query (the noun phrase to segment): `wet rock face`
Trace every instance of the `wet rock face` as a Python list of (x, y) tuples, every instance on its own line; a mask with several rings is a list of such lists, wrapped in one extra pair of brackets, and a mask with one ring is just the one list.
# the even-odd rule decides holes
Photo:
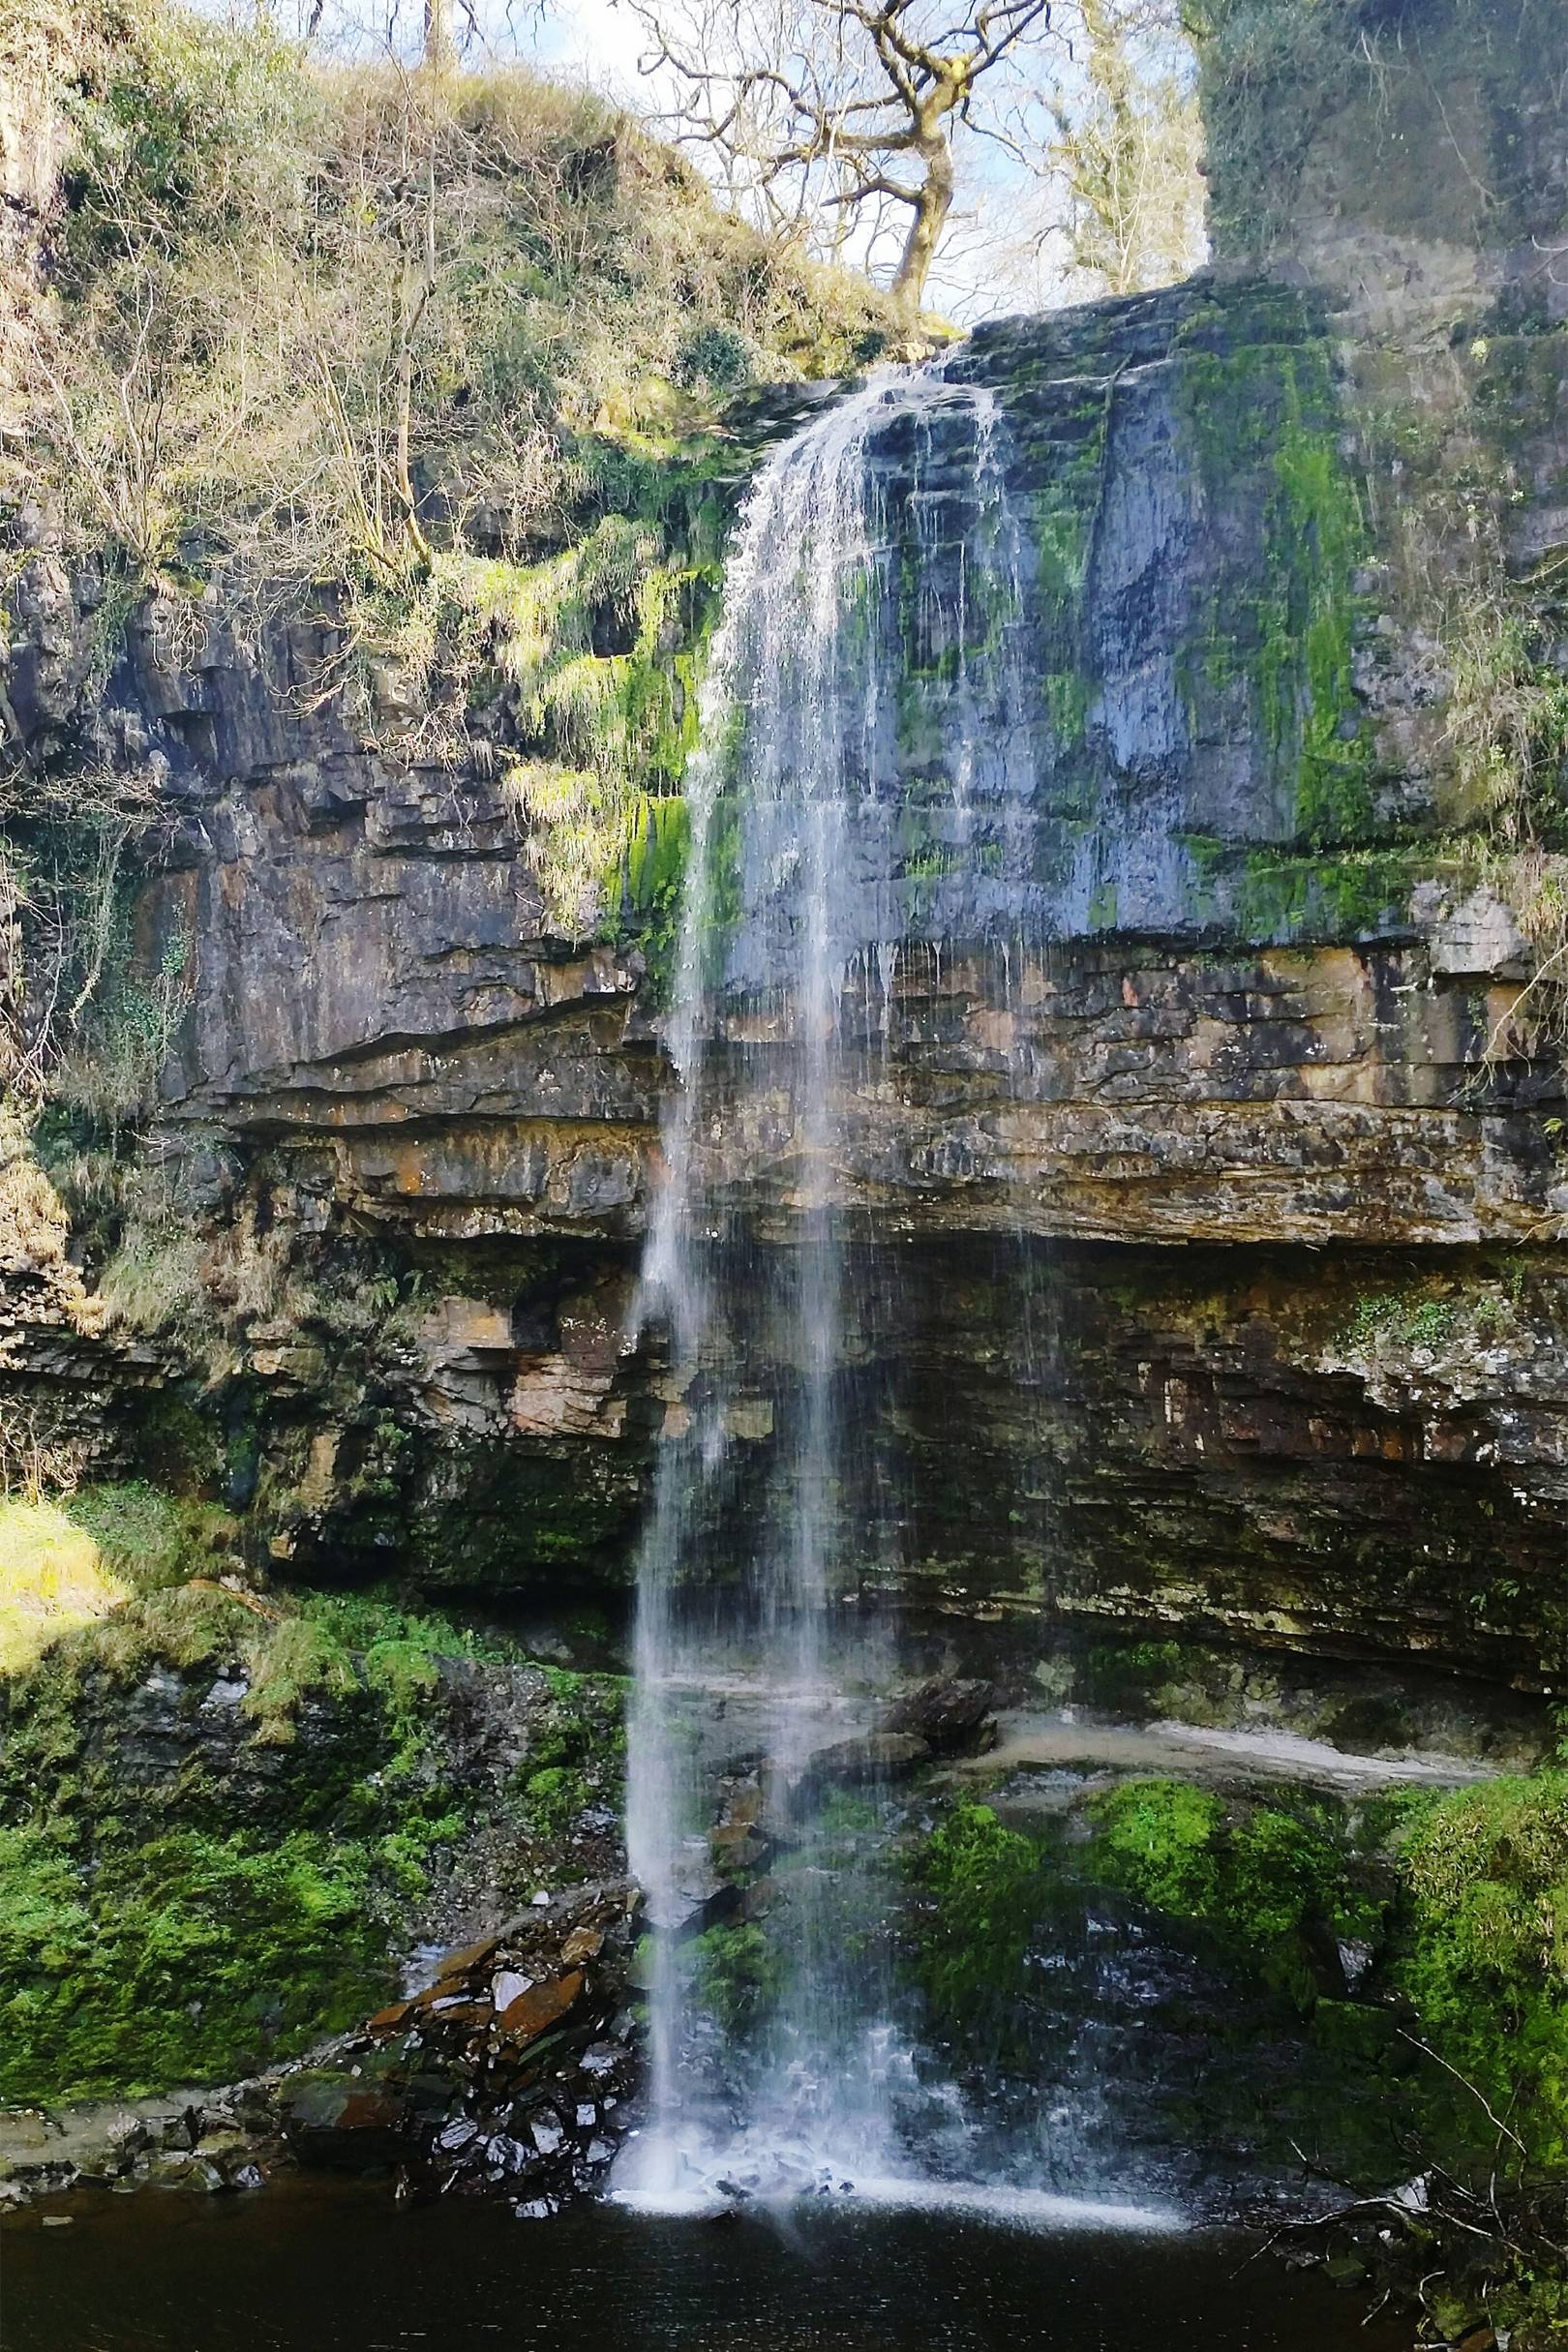
[[(1295, 906), (1261, 910), (1246, 854), (1320, 833), (1306, 735), (1356, 724), (1343, 678), (1309, 679), (1297, 637), (1312, 613), (1347, 602), (1349, 549), (1321, 517), (1289, 509), (1286, 447), (1335, 467), (1337, 420), (1325, 353), (1295, 297), (1272, 289), (1194, 287), (980, 335), (952, 370), (1000, 403), (997, 472), (1019, 541), (978, 570), (977, 455), (973, 416), (891, 429), (870, 454), (889, 516), (876, 594), (887, 608), (890, 678), (876, 717), (877, 825), (894, 828), (862, 890), (867, 938), (1076, 935), (1321, 927), (1321, 890), (1311, 870), (1294, 878)], [(324, 1139), (334, 1186), (369, 1212), (444, 1231), (635, 1231), (663, 1073), (633, 1002), (641, 965), (608, 947), (584, 951), (551, 937), (518, 826), (481, 769), (425, 769), (362, 741), (334, 703), (314, 707), (311, 686), (330, 655), (330, 631), (295, 626), (270, 648), (265, 675), (220, 638), (193, 669), (149, 622), (112, 681), (95, 732), (157, 770), (172, 834), (162, 874), (140, 910), (143, 949), (155, 965), (176, 943), (191, 956), (192, 1010), (164, 1084), (171, 1122)], [(58, 678), (24, 637), (10, 689), (21, 736), (45, 745), (70, 722), (72, 670)], [(962, 881), (945, 829), (954, 791), (958, 703), (976, 738), (967, 793), (985, 847)], [(733, 965), (748, 985), (767, 984), (769, 957), (736, 939)], [(1258, 584), (1284, 567), (1282, 609), (1262, 634)]]
[(935, 1675), (923, 1681), (886, 1710), (879, 1727), (884, 1734), (911, 1735), (922, 1741), (931, 1756), (975, 1756), (994, 1746), (999, 1735), (993, 1710), (998, 1694), (989, 1683), (978, 1679)]
[[(1551, 1238), (1568, 1204), (1553, 1061), (1486, 1062), (1524, 969), (1519, 927), (1496, 898), (1433, 872), (1442, 699), (1363, 541), (1334, 369), (1313, 310), (1279, 286), (1209, 283), (984, 331), (950, 366), (1000, 403), (998, 459), (1026, 547), (1015, 613), (973, 603), (955, 638), (954, 549), (977, 534), (975, 409), (948, 440), (895, 425), (876, 452), (890, 516), (919, 478), (939, 527), (924, 553), (945, 594), (911, 618), (909, 673), (876, 722), (908, 803), (878, 936), (916, 944), (850, 964), (835, 1174), (847, 1218), (896, 1252), (899, 1313), (850, 1371), (920, 1502), (882, 1547), (911, 1606), (1098, 1613), (1359, 1655), (1426, 1650), (1526, 1680), (1546, 1674), (1550, 1522), (1568, 1441), (1551, 1330), (1503, 1313), (1486, 1249), (1528, 1246), (1554, 1297)], [(628, 1339), (669, 1073), (640, 948), (553, 937), (524, 841), (482, 762), (448, 770), (317, 695), (331, 631), (280, 634), (260, 669), (219, 640), (194, 665), (150, 617), (90, 718), (95, 757), (157, 771), (166, 838), (136, 920), (147, 969), (188, 950), (192, 1009), (166, 1072), (157, 1151), (204, 1231), (266, 1251), (317, 1284), (321, 1312), (242, 1317), (225, 1387), (190, 1391), (213, 1430), (214, 1475), (270, 1560), (325, 1575), (406, 1568), (419, 1583), (565, 1593), (625, 1582), (652, 1457), (686, 1410), (651, 1340)], [(0, 1404), (44, 1393), (113, 1461), (136, 1443), (164, 1366), (61, 1320), (26, 1267), (2, 1264)], [(788, 1080), (761, 1085), (781, 1011), (738, 986), (719, 1045), (754, 1081), (700, 1141), (739, 1253), (788, 1242), (802, 1187)], [(1010, 634), (1026, 698), (981, 824), (991, 855), (965, 880), (941, 835), (955, 673)], [(26, 577), (7, 689), (20, 734), (46, 754), (79, 731), (81, 587), (42, 557)], [(1429, 1294), (1476, 1343), (1427, 1371), (1389, 1341), (1341, 1347), (1359, 1302)], [(758, 1380), (730, 1430), (739, 1475), (764, 1470), (795, 1379), (757, 1337)], [(1549, 432), (1521, 474), (1535, 559), (1550, 542), (1560, 463)], [(399, 1292), (383, 1329), (347, 1344), (331, 1306), (376, 1281)], [(1022, 1233), (1058, 1251), (1023, 1335), (1015, 1275)], [(919, 551), (888, 532), (889, 596)]]
[[(873, 1214), (883, 1232), (1014, 1231), (1125, 1242), (1434, 1244), (1530, 1237), (1568, 1201), (1568, 1177), (1540, 1116), (1561, 1082), (1544, 1073), (1525, 1087), (1483, 1069), (1486, 1041), (1516, 991), (1485, 975), (1444, 968), (1423, 945), (1222, 953), (1116, 947), (1062, 949), (1011, 960), (907, 950), (891, 970), (885, 996), (844, 1007), (849, 1080), (832, 1106), (841, 1135), (834, 1167), (847, 1209)], [(750, 1086), (702, 1139), (708, 1182), (759, 1223), (783, 1229), (802, 1183), (790, 1116), (789, 1070), (781, 1055), (776, 1088)], [(735, 1015), (726, 1039), (735, 1059), (765, 1053), (782, 1016)]]
[[(912, 1621), (950, 1622), (959, 1654), (975, 1655), (960, 1621), (1005, 1626), (999, 1655), (1034, 1656), (1044, 1625), (1134, 1626), (1351, 1661), (1419, 1662), (1539, 1689), (1556, 1687), (1564, 1631), (1556, 1568), (1568, 1420), (1561, 1344), (1563, 1268), (1461, 1253), (1417, 1272), (1401, 1253), (1034, 1247), (1005, 1234), (930, 1249), (916, 1243), (856, 1267), (850, 1289), (876, 1308), (845, 1330), (841, 1425), (855, 1433), (842, 1462), (836, 1556), (859, 1564), (843, 1598), (893, 1606)], [(769, 1363), (767, 1329), (738, 1326), (733, 1340), (784, 1430), (803, 1405), (802, 1368)], [(768, 1493), (772, 1432), (733, 1445), (736, 1492)]]
[(652, 1058), (625, 1052), (628, 1008), (640, 967), (606, 948), (575, 950), (551, 933), (516, 821), (482, 775), (419, 769), (367, 749), (329, 709), (309, 716), (294, 703), (316, 649), (295, 647), (296, 630), (273, 657), (282, 674), (263, 678), (220, 644), (197, 675), (170, 667), (150, 636), (113, 687), (132, 709), (147, 705), (178, 827), (165, 874), (144, 899), (140, 921), (153, 954), (183, 939), (194, 955), (192, 1010), (178, 1059), (165, 1074), (169, 1117), (217, 1125), (226, 1137), (285, 1131), (332, 1137), (332, 1182), (375, 1211), (417, 1196), (428, 1230), (482, 1231), (488, 1208), (500, 1228), (624, 1230), (641, 1184), (640, 1154), (628, 1145), (657, 1118)]
[[(885, 1213), (937, 1229), (994, 1219), (1107, 1237), (1478, 1239), (1552, 1210), (1550, 1155), (1473, 1079), (1521, 962), (1518, 930), (1423, 873), (1420, 850), (1372, 854), (1396, 779), (1401, 827), (1432, 822), (1432, 799), (1356, 567), (1367, 550), (1327, 345), (1298, 295), (1272, 286), (1193, 284), (1162, 293), (981, 330), (950, 372), (999, 405), (991, 466), (1017, 545), (977, 505), (978, 430), (970, 407), (894, 419), (869, 453), (885, 518), (875, 591), (894, 663), (874, 713), (877, 853), (844, 1018), (888, 1014), (892, 1101), (847, 1104), (849, 1176)], [(393, 1237), (466, 1244), (494, 1237), (635, 1242), (645, 1225), (666, 1070), (637, 950), (553, 938), (520, 828), (486, 769), (429, 766), (317, 690), (334, 648), (325, 624), (279, 631), (259, 667), (221, 635), (194, 661), (150, 614), (87, 726), (98, 757), (157, 774), (166, 843), (137, 914), (138, 951), (153, 972), (176, 955), (190, 973), (191, 1010), (163, 1078), (168, 1179), (216, 1216), (264, 1145), (281, 1216), (319, 1231), (338, 1213)], [(38, 559), (7, 685), (19, 736), (45, 754), (81, 731), (73, 585)], [(765, 1200), (790, 1184), (763, 1134), (723, 1137), (738, 1187)], [(565, 1434), (580, 1406), (548, 1370), (520, 1391), (520, 1421)], [(965, 710), (977, 731), (969, 852), (949, 839)], [(725, 944), (741, 991), (767, 987), (769, 958), (741, 926)], [(769, 1014), (742, 992), (733, 1011), (737, 1051), (767, 1048)], [(924, 944), (897, 967), (868, 951), (901, 936)]]
[[(1342, 732), (1348, 763), (1361, 718), (1341, 677), (1309, 674), (1300, 641), (1312, 617), (1344, 618), (1354, 553), (1334, 377), (1313, 314), (1292, 293), (1264, 284), (1188, 286), (1044, 318), (983, 325), (952, 366), (953, 375), (991, 388), (1001, 404), (1007, 472), (1020, 526), (1036, 739), (1029, 824), (1010, 838), (1002, 891), (1029, 910), (1023, 935), (1245, 930), (1256, 920), (1248, 853), (1337, 839), (1323, 824), (1317, 740)], [(1320, 489), (1316, 503), (1303, 497), (1294, 469), (1309, 451)], [(1313, 928), (1312, 881), (1284, 929)]]

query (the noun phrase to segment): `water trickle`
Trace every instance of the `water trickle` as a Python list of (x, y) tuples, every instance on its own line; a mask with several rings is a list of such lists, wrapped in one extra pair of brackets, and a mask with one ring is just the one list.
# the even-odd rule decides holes
[[(846, 1197), (852, 1129), (886, 1086), (910, 943), (980, 938), (1021, 919), (1019, 838), (1031, 779), (1024, 544), (1007, 497), (1004, 429), (993, 393), (950, 379), (940, 365), (880, 379), (815, 420), (768, 462), (750, 494), (733, 549), (687, 794), (690, 852), (667, 1040), (678, 1077), (662, 1131), (665, 1176), (653, 1212), (636, 1312), (669, 1346), (655, 1497), (640, 1558), (628, 1826), (631, 1866), (648, 1895), (649, 2122), (622, 2162), (622, 2192), (664, 2203), (724, 2190), (819, 2189), (906, 2174), (895, 2117), (913, 2082), (895, 2029), (876, 1879), (853, 1859), (875, 1796), (876, 1749), (865, 1744), (891, 1650), (871, 1598), (885, 1569), (841, 1499), (892, 1476), (871, 1454), (878, 1418), (856, 1384), (878, 1356), (879, 1281)], [(744, 1142), (749, 1202), (731, 1197), (725, 1154)], [(896, 1542), (896, 1495), (877, 1515)]]

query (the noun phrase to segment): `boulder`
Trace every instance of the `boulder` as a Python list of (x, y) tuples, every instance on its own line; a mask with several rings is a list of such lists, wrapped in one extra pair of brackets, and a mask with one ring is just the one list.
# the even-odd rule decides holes
[(290, 2150), (302, 2163), (350, 2171), (371, 2171), (390, 2166), (407, 2156), (405, 2098), (394, 2082), (364, 2073), (325, 2069), (301, 2071), (285, 2078), (275, 2097), (278, 2118)]
[(793, 1810), (818, 1802), (834, 1790), (869, 1787), (907, 1777), (933, 1758), (930, 1743), (911, 1731), (879, 1730), (824, 1748), (812, 1757), (792, 1790)]
[(924, 1740), (934, 1753), (945, 1756), (978, 1754), (995, 1745), (999, 1734), (993, 1711), (998, 1699), (994, 1686), (985, 1680), (938, 1675), (929, 1678), (887, 1708), (879, 1719), (879, 1730), (886, 1734), (911, 1734)]
[(533, 2041), (569, 2012), (583, 1992), (586, 1980), (582, 1970), (575, 1970), (519, 1995), (497, 2018), (498, 2031), (519, 2046)]

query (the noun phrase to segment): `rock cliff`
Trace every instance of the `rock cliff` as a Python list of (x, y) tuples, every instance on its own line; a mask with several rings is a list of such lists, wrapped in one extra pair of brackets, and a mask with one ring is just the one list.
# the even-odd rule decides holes
[[(905, 1270), (900, 1316), (864, 1341), (863, 1392), (921, 1468), (922, 1523), (902, 1531), (910, 1610), (1011, 1614), (1029, 1651), (1062, 1611), (1355, 1658), (1426, 1657), (1539, 1690), (1556, 1675), (1561, 1629), (1554, 1561), (1568, 1428), (1561, 1348), (1562, 1076), (1547, 988), (1527, 984), (1556, 951), (1484, 826), (1464, 730), (1486, 732), (1464, 659), (1474, 611), (1528, 613), (1533, 694), (1562, 676), (1551, 584), (1568, 530), (1568, 377), (1553, 253), (1563, 193), (1549, 97), (1534, 91), (1519, 124), (1506, 204), (1473, 204), (1439, 156), (1458, 211), (1418, 236), (1413, 198), (1342, 159), (1423, 141), (1426, 43), (1470, 50), (1463, 9), (1393, 11), (1359, 67), (1349, 16), (1323, 105), (1303, 127), (1294, 227), (1239, 251), (1246, 140), (1217, 114), (1218, 269), (1184, 288), (982, 329), (950, 366), (997, 394), (1028, 609), (1030, 789), (995, 880), (966, 908), (943, 895), (943, 841), (926, 822), (932, 711), (953, 689), (952, 645), (920, 635), (887, 717), (912, 782), (893, 875), (907, 952), (864, 980), (865, 1083), (847, 1103), (842, 1196)], [(19, 1291), (0, 1372), (10, 1410), (43, 1396), (73, 1441), (202, 1478), (246, 1516), (256, 1550), (331, 1575), (373, 1562), (431, 1583), (560, 1592), (621, 1583), (658, 1433), (679, 1410), (656, 1352), (624, 1337), (664, 1095), (660, 911), (631, 890), (594, 936), (567, 937), (540, 881), (537, 832), (498, 780), (505, 719), (460, 760), (427, 755), (388, 676), (372, 707), (321, 689), (335, 651), (330, 614), (246, 647), (216, 623), (196, 642), (144, 609), (105, 682), (85, 655), (96, 584), (41, 549), (23, 569), (4, 692), (13, 736), (52, 773), (88, 759), (151, 777), (159, 817), (131, 923), (130, 969), (180, 981), (141, 1161), (212, 1304), (205, 1335), (41, 1337)], [(715, 1131), (706, 1148), (760, 1248), (782, 1246), (797, 1175), (767, 1119)], [(920, 496), (961, 504), (970, 456), (891, 437), (880, 452), (890, 514)], [(758, 435), (732, 424), (682, 527), (710, 547)], [(1496, 154), (1505, 59), (1491, 55), (1451, 132), (1462, 163)], [(734, 938), (733, 1051), (766, 1052), (770, 1009)], [(690, 614), (655, 656), (675, 680), (696, 641)], [(739, 1444), (765, 1460), (774, 1408), (761, 1398)], [(1460, 612), (1435, 580), (1455, 549), (1472, 602)], [(998, 1301), (1033, 1299), (1026, 1337)]]

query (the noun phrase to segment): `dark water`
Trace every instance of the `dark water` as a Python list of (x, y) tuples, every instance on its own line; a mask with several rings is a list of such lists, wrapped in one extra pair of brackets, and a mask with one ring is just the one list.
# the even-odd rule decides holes
[(1026, 2346), (1102, 2352), (1403, 2352), (1409, 2334), (1363, 2328), (1356, 2299), (1250, 2255), (1251, 2242), (1213, 2234), (1154, 2238), (1025, 2232), (934, 2215), (819, 2210), (796, 2220), (661, 2221), (601, 2208), (540, 2222), (517, 2222), (504, 2208), (446, 2205), (399, 2210), (384, 2193), (311, 2186), (223, 2199), (158, 2191), (78, 2205), (73, 2227), (45, 2229), (36, 2210), (7, 2222), (0, 2236), (0, 2340), (6, 2352), (502, 2352), (502, 2347), (580, 2347), (586, 2352), (1015, 2352)]

